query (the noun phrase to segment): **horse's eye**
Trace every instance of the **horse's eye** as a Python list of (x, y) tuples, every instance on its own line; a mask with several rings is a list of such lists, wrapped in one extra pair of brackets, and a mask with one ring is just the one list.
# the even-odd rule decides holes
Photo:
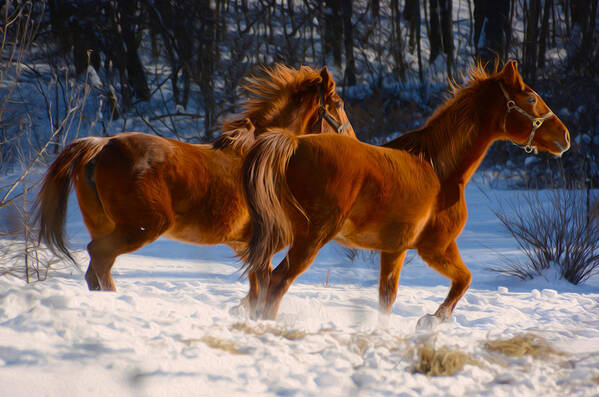
[(336, 103), (336, 105), (337, 109), (341, 109), (343, 106), (343, 102), (340, 101)]
[(532, 104), (536, 102), (536, 98), (534, 97), (529, 97), (527, 100), (527, 102)]

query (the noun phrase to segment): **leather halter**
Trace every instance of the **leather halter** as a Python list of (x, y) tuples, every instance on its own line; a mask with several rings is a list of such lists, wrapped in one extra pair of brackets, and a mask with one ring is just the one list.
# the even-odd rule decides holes
[(349, 121), (343, 124), (339, 122), (326, 110), (325, 103), (324, 95), (321, 88), (319, 89), (320, 95), (319, 117), (316, 124), (319, 124), (323, 118), (334, 128), (336, 132), (340, 134), (344, 132), (350, 125)]
[(504, 85), (499, 81), (499, 85), (504, 95), (507, 100), (507, 110), (504, 119), (503, 126), (503, 130), (506, 131), (506, 124), (509, 113), (513, 110), (517, 111), (529, 119), (532, 123), (532, 127), (527, 143), (523, 145), (516, 144), (524, 149), (526, 153), (531, 153), (533, 149), (532, 143), (537, 129), (540, 128), (544, 121), (554, 115), (553, 112), (550, 111), (541, 116), (537, 117), (530, 114), (522, 108), (516, 104), (516, 103), (509, 95), (503, 86)]

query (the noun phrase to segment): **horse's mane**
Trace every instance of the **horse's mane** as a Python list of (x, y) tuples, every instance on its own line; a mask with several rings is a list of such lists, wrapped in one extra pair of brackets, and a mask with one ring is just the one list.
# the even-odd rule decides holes
[(481, 112), (477, 109), (480, 105), (480, 94), (490, 81), (495, 81), (494, 77), (495, 73), (489, 75), (481, 64), (477, 64), (462, 76), (464, 83), (460, 84), (450, 80), (451, 97), (438, 107), (423, 127), (406, 133), (382, 146), (406, 150), (431, 164), (441, 179), (443, 179), (454, 170), (458, 163), (463, 157), (465, 148), (469, 148), (471, 143), (478, 133), (480, 120), (476, 117)]
[(245, 153), (255, 141), (255, 127), (249, 118), (241, 118), (227, 121), (223, 125), (223, 133), (212, 142), (212, 149), (221, 150), (230, 147), (238, 153)]
[[(268, 127), (282, 127), (273, 124), (280, 112), (289, 102), (294, 94), (301, 93), (305, 87), (311, 86), (321, 79), (319, 72), (308, 66), (301, 66), (298, 70), (276, 63), (273, 67), (262, 67), (262, 76), (251, 75), (246, 81), (242, 88), (248, 98), (242, 106), (243, 111), (230, 117), (224, 121), (221, 129), (223, 133), (213, 142), (213, 148), (220, 149), (231, 146), (242, 151), (247, 150), (255, 140), (255, 136), (260, 134)], [(247, 124), (248, 119), (254, 128), (245, 129), (243, 126)]]

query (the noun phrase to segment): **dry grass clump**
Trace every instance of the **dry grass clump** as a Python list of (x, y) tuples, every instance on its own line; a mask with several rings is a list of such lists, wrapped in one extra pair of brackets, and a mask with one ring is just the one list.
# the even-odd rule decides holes
[(331, 337), (338, 342), (341, 346), (345, 346), (352, 351), (364, 358), (369, 347), (375, 349), (382, 348), (387, 349), (390, 353), (403, 352), (408, 359), (409, 353), (404, 346), (404, 348), (400, 347), (408, 341), (408, 339), (398, 336), (393, 336), (389, 339), (381, 338), (381, 335), (376, 332), (372, 332), (370, 333), (340, 334), (331, 333)]
[(233, 341), (220, 338), (213, 336), (206, 335), (198, 339), (187, 339), (183, 341), (187, 346), (191, 346), (198, 342), (206, 343), (205, 344), (212, 348), (219, 349), (234, 354), (251, 354), (251, 348), (241, 346)]
[(430, 376), (452, 376), (461, 371), (466, 364), (480, 365), (480, 363), (472, 358), (466, 353), (459, 350), (446, 347), (436, 349), (430, 344), (426, 343), (418, 346), (416, 362), (413, 368), (413, 372), (420, 373)]
[(246, 333), (258, 336), (262, 336), (268, 333), (276, 336), (280, 336), (285, 338), (289, 340), (296, 340), (304, 338), (308, 333), (304, 331), (298, 330), (292, 330), (280, 328), (269, 325), (263, 324), (259, 324), (253, 327), (245, 323), (239, 322), (232, 325), (231, 328), (233, 329), (242, 331)]
[(541, 337), (530, 333), (518, 335), (508, 339), (487, 340), (484, 344), (484, 348), (491, 352), (498, 352), (511, 357), (520, 357), (527, 355), (537, 359), (541, 359), (546, 358), (552, 355), (564, 355), (564, 353), (556, 350), (551, 347), (548, 341)]

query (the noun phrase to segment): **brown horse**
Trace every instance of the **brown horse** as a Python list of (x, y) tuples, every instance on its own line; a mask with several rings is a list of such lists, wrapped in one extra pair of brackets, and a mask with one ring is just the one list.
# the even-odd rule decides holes
[[(110, 271), (117, 256), (134, 251), (162, 236), (177, 240), (199, 244), (227, 244), (237, 253), (247, 245), (251, 235), (248, 212), (242, 192), (240, 171), (243, 157), (258, 135), (270, 127), (282, 127), (294, 133), (336, 133), (356, 137), (343, 109), (343, 103), (335, 91), (335, 83), (325, 66), (319, 72), (304, 66), (298, 70), (278, 65), (265, 71), (265, 76), (250, 78), (245, 88), (250, 94), (245, 111), (224, 125), (225, 133), (211, 145), (194, 145), (146, 134), (131, 132), (103, 138), (92, 137), (75, 140), (62, 151), (47, 172), (37, 199), (40, 237), (54, 252), (71, 257), (65, 243), (64, 230), (67, 201), (70, 189), (74, 185), (83, 219), (91, 237), (88, 249), (90, 261), (85, 277), (90, 290), (116, 290)], [(250, 287), (250, 302), (258, 293)]]
[(276, 131), (262, 135), (248, 154), (243, 167), (245, 192), (252, 219), (253, 235), (244, 257), (247, 272), (266, 272), (265, 267), (274, 250), (290, 244), (286, 258), (272, 273), (265, 292), (262, 315), (266, 318), (275, 318), (282, 298), (296, 277), (308, 268), (323, 245), (333, 239), (347, 246), (379, 250), (381, 254), (379, 293), (379, 307), (383, 313), (389, 313), (396, 296), (401, 268), (408, 249), (415, 249), (427, 264), (451, 280), (449, 294), (434, 315), (427, 315), (419, 320), (419, 327), (429, 327), (449, 318), (456, 304), (470, 285), (471, 275), (459, 256), (456, 240), (466, 222), (465, 186), (479, 165), (491, 143), (497, 140), (508, 140), (523, 145), (528, 152), (536, 149), (560, 155), (569, 148), (569, 132), (536, 93), (525, 84), (512, 60), (501, 72), (488, 75), (481, 66), (471, 70), (469, 80), (464, 87), (454, 87), (453, 97), (441, 105), (422, 128), (407, 133), (379, 147), (334, 135), (306, 136), (296, 137)]

